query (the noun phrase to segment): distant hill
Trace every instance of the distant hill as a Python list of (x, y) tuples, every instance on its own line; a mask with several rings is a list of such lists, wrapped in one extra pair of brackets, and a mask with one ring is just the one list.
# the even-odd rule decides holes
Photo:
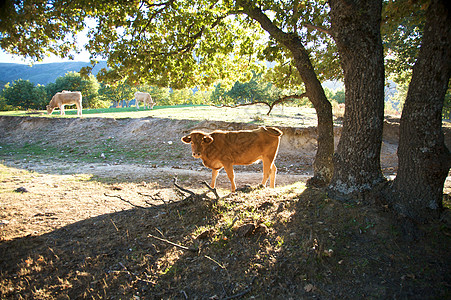
[[(57, 77), (64, 76), (67, 72), (72, 71), (79, 72), (82, 67), (90, 66), (90, 62), (62, 62), (60, 63), (51, 63), (30, 65), (9, 63), (0, 63), (0, 83), (2, 88), (5, 83), (20, 79), (28, 80), (32, 83), (46, 85), (55, 81)], [(106, 67), (106, 61), (100, 61), (93, 69), (92, 73), (96, 75), (101, 69)]]

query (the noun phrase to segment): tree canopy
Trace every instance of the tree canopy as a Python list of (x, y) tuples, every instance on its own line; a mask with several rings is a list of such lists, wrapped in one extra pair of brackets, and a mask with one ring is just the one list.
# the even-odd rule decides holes
[[(109, 70), (101, 73), (98, 78), (112, 82), (127, 78), (131, 81), (175, 88), (199, 86), (209, 86), (221, 80), (232, 78), (232, 81), (251, 77), (251, 70), (263, 70), (265, 61), (277, 61), (275, 81), (280, 85), (301, 84), (299, 77), (294, 71), (290, 52), (262, 30), (261, 26), (243, 13), (242, 6), (251, 4), (232, 1), (195, 1), (195, 5), (190, 1), (89, 1), (85, 0), (71, 1), (58, 0), (50, 2), (34, 0), (15, 3), (7, 0), (3, 9), (5, 16), (0, 22), (0, 46), (8, 52), (39, 60), (50, 54), (55, 54), (62, 57), (70, 55), (70, 51), (77, 50), (76, 36), (86, 25), (88, 20), (95, 25), (90, 28), (89, 39), (86, 49), (91, 53), (93, 61), (97, 59), (108, 59)], [(338, 78), (341, 73), (336, 52), (330, 37), (316, 28), (328, 24), (326, 1), (275, 2), (263, 1), (260, 8), (274, 20), (274, 24), (289, 31), (297, 32), (305, 43), (311, 42), (308, 48), (315, 60), (318, 73), (326, 78)], [(305, 24), (311, 25), (308, 29)]]
[[(92, 1), (86, 0), (68, 1), (64, 0), (46, 1), (35, 0), (21, 1), (6, 0), (2, 4), (0, 18), (0, 45), (5, 51), (39, 61), (51, 54), (61, 57), (73, 57), (73, 51), (78, 52), (77, 34), (89, 27), (89, 44), (84, 45), (91, 54), (92, 60), (107, 59), (109, 68), (100, 74), (98, 78), (111, 82), (120, 81), (126, 78), (130, 81), (174, 88), (209, 86), (221, 80), (232, 78), (232, 83), (239, 79), (251, 79), (251, 70), (262, 70), (264, 66), (260, 62), (269, 61), (278, 63), (271, 70), (270, 80), (282, 88), (303, 85), (293, 65), (291, 52), (277, 41), (274, 35), (264, 33), (258, 23), (245, 15), (243, 8), (251, 5), (254, 1), (178, 1), (172, 0), (152, 1), (136, 0)], [(337, 49), (329, 31), (330, 25), (329, 4), (324, 0), (300, 1), (259, 1), (259, 9), (268, 16), (274, 24), (286, 32), (292, 32), (298, 35), (308, 51), (319, 79), (343, 79)], [(400, 81), (410, 78), (410, 71), (415, 61), (421, 40), (428, 0), (415, 1), (403, 0), (397, 1), (389, 0), (383, 2), (382, 22), (381, 27), (386, 55), (386, 73), (394, 75)]]

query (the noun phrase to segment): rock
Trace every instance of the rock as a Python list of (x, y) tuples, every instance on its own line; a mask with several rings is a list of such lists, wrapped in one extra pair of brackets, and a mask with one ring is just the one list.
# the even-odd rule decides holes
[(261, 225), (258, 225), (256, 229), (254, 230), (254, 234), (264, 235), (268, 234), (269, 230), (267, 226), (263, 224), (259, 224)]
[(250, 223), (242, 225), (236, 229), (236, 232), (238, 236), (243, 237), (248, 237), (254, 234), (255, 226), (253, 223)]
[(211, 229), (207, 230), (203, 232), (196, 237), (196, 239), (207, 239), (213, 236), (215, 232), (215, 230), (214, 229)]
[(18, 192), (23, 193), (29, 192), (26, 188), (22, 187), (20, 187), (18, 188), (14, 191), (20, 193)]

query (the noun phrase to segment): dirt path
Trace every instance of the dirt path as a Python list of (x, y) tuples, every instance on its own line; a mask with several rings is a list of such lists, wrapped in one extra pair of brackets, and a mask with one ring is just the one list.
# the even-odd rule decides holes
[[(8, 153), (3, 157), (5, 164), (39, 172), (74, 174), (92, 174), (96, 176), (139, 181), (148, 181), (157, 180), (175, 175), (197, 177), (208, 180), (209, 170), (201, 165), (200, 161), (192, 159), (188, 147), (180, 142), (180, 137), (195, 129), (210, 131), (217, 129), (232, 130), (254, 128), (258, 125), (212, 121), (177, 120), (156, 118), (124, 119), (93, 118), (71, 119), (52, 119), (36, 117), (0, 117), (0, 143), (25, 148), (29, 145), (34, 145), (42, 150), (35, 156), (33, 150), (25, 149), (21, 159), (11, 153), (12, 160), (8, 159)], [(299, 128), (282, 127), (283, 133), (279, 153), (276, 162), (279, 174), (278, 181), (282, 186), (298, 180), (304, 180), (313, 173), (312, 166), (316, 149), (316, 129), (307, 125)], [(399, 127), (399, 119), (390, 117), (386, 119), (384, 126), (384, 138), (381, 154), (381, 164), (383, 172), (388, 178), (394, 178), (397, 170), (397, 138)], [(260, 180), (261, 164), (246, 167), (236, 166), (238, 184), (254, 184)], [(336, 126), (335, 131), (335, 142), (338, 143), (342, 127)], [(451, 192), (451, 178), (448, 178), (445, 187), (445, 193)], [(449, 127), (445, 132), (445, 141), (450, 144)], [(219, 185), (224, 181), (224, 176), (219, 176)], [(46, 156), (44, 152), (51, 152), (46, 148), (52, 148), (51, 153)], [(18, 150), (10, 147), (13, 152)], [(9, 150), (3, 148), (3, 153)], [(200, 180), (192, 179), (194, 183)]]

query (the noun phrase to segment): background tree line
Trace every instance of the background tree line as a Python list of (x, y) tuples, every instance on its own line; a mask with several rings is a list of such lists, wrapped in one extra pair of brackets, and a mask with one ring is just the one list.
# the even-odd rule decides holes
[[(63, 90), (82, 91), (84, 108), (102, 108), (109, 107), (114, 103), (119, 103), (124, 100), (128, 102), (134, 98), (135, 91), (142, 91), (149, 92), (158, 105), (178, 105), (182, 104), (205, 105), (237, 105), (263, 102), (272, 103), (284, 95), (298, 92), (293, 90), (282, 89), (265, 80), (263, 73), (258, 74), (254, 72), (252, 78), (248, 81), (243, 82), (237, 81), (230, 87), (220, 83), (206, 90), (200, 90), (187, 88), (175, 90), (169, 88), (145, 85), (133, 85), (125, 82), (114, 85), (105, 84), (100, 82), (92, 75), (85, 77), (77, 72), (69, 72), (64, 76), (58, 77), (55, 82), (44, 85), (36, 85), (28, 80), (20, 79), (6, 84), (0, 94), (0, 110), (25, 110), (29, 109), (42, 110), (49, 102), (54, 94)], [(344, 89), (333, 90), (325, 88), (328, 99), (335, 103), (344, 103)], [(302, 106), (312, 106), (307, 98), (290, 100), (289, 105)]]

